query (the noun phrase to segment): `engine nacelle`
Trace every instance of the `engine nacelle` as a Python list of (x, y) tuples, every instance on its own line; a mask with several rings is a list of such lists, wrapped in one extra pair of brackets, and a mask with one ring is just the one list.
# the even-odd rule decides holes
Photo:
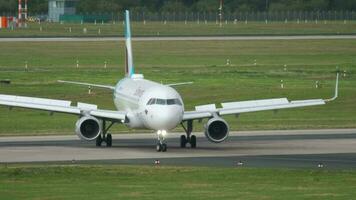
[(226, 140), (229, 134), (229, 127), (226, 121), (223, 119), (219, 117), (214, 117), (209, 120), (205, 126), (205, 134), (208, 139), (212, 142), (216, 143), (220, 143)]
[(79, 119), (76, 123), (76, 130), (75, 128), (76, 133), (80, 139), (90, 141), (95, 140), (101, 133), (102, 129), (102, 125), (98, 119), (94, 117), (90, 116), (83, 116), (83, 117)]

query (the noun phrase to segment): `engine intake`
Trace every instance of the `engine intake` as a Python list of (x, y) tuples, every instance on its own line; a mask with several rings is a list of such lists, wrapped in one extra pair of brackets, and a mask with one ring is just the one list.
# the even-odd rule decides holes
[(209, 120), (205, 126), (205, 134), (208, 139), (212, 142), (216, 143), (220, 143), (226, 140), (229, 134), (229, 127), (226, 121), (221, 118), (217, 117), (214, 117)]
[(85, 116), (81, 118), (76, 122), (76, 130), (75, 128), (76, 133), (80, 139), (90, 141), (94, 140), (101, 134), (102, 126), (100, 122), (97, 118), (90, 116)]

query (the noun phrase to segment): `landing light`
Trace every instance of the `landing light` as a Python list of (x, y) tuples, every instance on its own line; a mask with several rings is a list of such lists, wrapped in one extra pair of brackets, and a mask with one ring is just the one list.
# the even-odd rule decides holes
[(167, 135), (167, 131), (165, 130), (158, 130), (157, 133), (160, 137), (161, 136), (165, 137)]
[(167, 135), (167, 131), (166, 130), (162, 130), (161, 132), (163, 136), (166, 136)]

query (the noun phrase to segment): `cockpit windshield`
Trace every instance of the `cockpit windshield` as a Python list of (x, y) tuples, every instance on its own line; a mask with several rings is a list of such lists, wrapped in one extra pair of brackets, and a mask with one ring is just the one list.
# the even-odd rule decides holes
[(159, 99), (153, 98), (149, 100), (147, 104), (148, 105), (182, 105), (181, 101), (178, 99)]

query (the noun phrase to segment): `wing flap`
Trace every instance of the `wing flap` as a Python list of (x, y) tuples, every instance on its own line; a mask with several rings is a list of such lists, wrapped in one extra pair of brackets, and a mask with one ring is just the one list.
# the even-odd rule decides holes
[(196, 111), (201, 112), (214, 112), (218, 109), (216, 109), (216, 105), (214, 104), (207, 104), (209, 105), (204, 105), (196, 106), (195, 109)]
[(118, 120), (125, 120), (126, 118), (126, 112), (118, 111), (101, 110), (92, 110), (94, 111), (90, 111), (90, 115), (101, 118), (113, 119)]
[(98, 106), (93, 104), (89, 104), (78, 102), (77, 105), (78, 108), (82, 110), (97, 110), (98, 108)]
[(290, 102), (286, 99), (288, 98), (279, 98), (277, 99), (271, 99), (255, 100), (245, 101), (235, 102), (221, 103), (222, 107), (227, 109), (232, 108), (236, 108), (234, 109), (241, 108), (251, 107), (266, 106), (282, 104), (286, 104)]
[(212, 113), (211, 112), (203, 111), (190, 111), (188, 112), (184, 112), (183, 119), (183, 121), (194, 119), (199, 119), (208, 118), (212, 117)]
[(258, 106), (237, 107), (236, 108), (232, 107), (228, 108), (223, 108), (219, 110), (219, 114), (222, 115), (237, 114), (244, 113), (261, 111), (274, 110), (284, 109), (291, 108), (303, 107), (320, 105), (324, 105), (325, 101), (321, 99), (315, 99), (313, 100), (291, 101), (291, 102), (279, 104), (273, 104)]

